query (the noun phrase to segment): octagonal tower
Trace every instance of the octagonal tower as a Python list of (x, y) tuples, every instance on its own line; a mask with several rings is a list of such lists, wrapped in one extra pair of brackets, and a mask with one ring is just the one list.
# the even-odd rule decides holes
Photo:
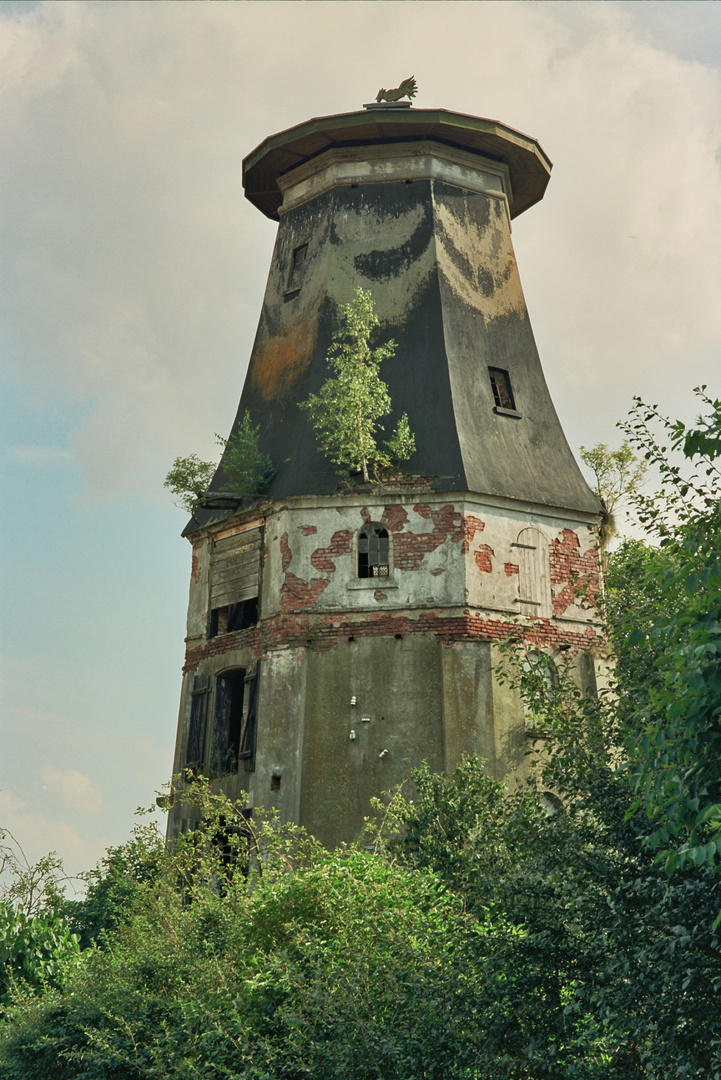
[[(277, 473), (263, 496), (240, 498), (226, 492), (223, 464), (185, 532), (193, 547), (186, 661), (173, 771), (189, 767), (214, 777), (231, 797), (247, 791), (249, 806), (273, 806), (329, 844), (354, 837), (369, 809), (369, 798), (403, 780), (424, 759), (435, 769), (451, 769), (464, 753), (479, 753), (498, 776), (520, 767), (529, 737), (520, 699), (495, 677), (498, 643), (519, 632), (530, 649), (573, 657), (581, 679), (591, 683), (599, 619), (590, 599), (598, 581), (593, 531), (600, 508), (578, 469), (555, 413), (535, 346), (511, 241), (511, 220), (543, 197), (552, 165), (536, 141), (491, 120), (394, 104), (312, 120), (267, 139), (243, 161), (245, 196), (279, 226), (260, 319), (235, 423), (248, 411)], [(359, 285), (371, 292), (381, 325), (376, 340), (398, 342), (381, 371), (394, 407), (386, 430), (406, 411), (417, 445), (404, 477), (391, 484), (343, 484), (319, 450), (307, 415), (297, 407), (329, 377), (326, 357), (341, 311)], [(171, 813), (170, 834), (190, 823), (180, 800)]]

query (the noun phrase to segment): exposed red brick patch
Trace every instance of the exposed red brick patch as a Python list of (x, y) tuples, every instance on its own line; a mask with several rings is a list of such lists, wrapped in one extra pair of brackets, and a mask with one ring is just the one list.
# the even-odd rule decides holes
[(475, 562), (479, 570), (484, 573), (493, 573), (492, 557), (494, 554), (493, 549), (488, 545), (484, 543), (474, 554)]
[(444, 568), (440, 567), (438, 567), (430, 571), (431, 575), (435, 577), (439, 576), (444, 573)]
[(507, 577), (510, 577), (519, 574), (519, 567), (517, 564), (509, 563), (504, 563), (504, 571)]
[(573, 604), (592, 608), (598, 606), (600, 598), (600, 587), (598, 555), (595, 547), (589, 547), (583, 555), (579, 538), (572, 529), (564, 528), (560, 534), (553, 540), (549, 551), (551, 575), (551, 582), (553, 589), (553, 612), (555, 616), (563, 615)]
[(191, 579), (197, 583), (200, 581), (200, 561), (197, 553), (203, 546), (203, 541), (193, 543), (192, 551), (191, 574)]
[(282, 569), (284, 573), (287, 570), (292, 561), (292, 553), (288, 541), (288, 533), (284, 532), (280, 539), (280, 547), (282, 558)]
[(312, 525), (301, 525), (297, 527), (303, 535), (311, 535), (317, 533), (317, 527)]
[(372, 519), (370, 512), (367, 507), (363, 506), (360, 510), (360, 514), (362, 519), (365, 524), (369, 523)]
[(281, 607), (282, 612), (294, 611), (300, 608), (313, 607), (329, 583), (329, 579), (323, 578), (314, 578), (308, 582), (288, 572), (280, 591)]
[(269, 547), (265, 544), (264, 549), (263, 557), (264, 565), (268, 561), (270, 554)]
[(381, 519), (381, 523), (392, 532), (401, 532), (408, 521), (408, 514), (403, 506), (397, 504), (395, 505), (389, 505), (385, 507)]
[(387, 599), (387, 594), (379, 590), (374, 590), (374, 599), (379, 602)]
[(330, 544), (326, 547), (315, 549), (311, 555), (311, 563), (315, 570), (329, 572), (335, 572), (336, 566), (334, 559), (350, 554), (353, 534), (350, 530), (339, 530), (332, 535)]
[(464, 540), (464, 521), (460, 513), (454, 509), (453, 504), (447, 504), (436, 510), (432, 510), (423, 504), (418, 504), (413, 508), (421, 517), (430, 518), (433, 524), (433, 530), (429, 533), (419, 533), (405, 532), (397, 534), (394, 539), (394, 564), (398, 569), (415, 570), (419, 569), (425, 555), (435, 550), (448, 539), (455, 543)]
[(463, 538), (461, 549), (462, 553), (468, 553), (470, 544), (474, 538), (476, 532), (482, 532), (485, 528), (485, 523), (473, 515), (470, 515), (462, 520)]
[[(592, 649), (601, 644), (597, 628), (586, 626), (583, 631), (555, 625), (547, 619), (516, 621), (492, 617), (486, 612), (470, 609), (458, 614), (458, 609), (421, 610), (414, 613), (381, 610), (359, 613), (325, 613), (308, 610), (328, 584), (327, 580), (315, 578), (309, 583), (288, 574), (282, 598), (284, 612), (244, 631), (214, 637), (202, 645), (187, 648), (185, 670), (191, 670), (204, 659), (244, 647), (249, 647), (256, 658), (278, 649), (304, 649), (311, 638), (314, 648), (328, 650), (349, 637), (391, 637), (397, 634), (433, 635), (446, 647), (460, 642), (516, 639), (555, 650), (561, 645), (569, 646), (569, 657), (581, 650)], [(294, 610), (294, 605), (305, 605), (306, 611)]]

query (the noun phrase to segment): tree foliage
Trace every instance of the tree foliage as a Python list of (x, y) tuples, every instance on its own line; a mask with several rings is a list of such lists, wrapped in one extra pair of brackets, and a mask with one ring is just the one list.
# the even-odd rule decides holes
[[(631, 441), (659, 471), (662, 485), (656, 494), (636, 497), (637, 515), (658, 541), (658, 554), (648, 558), (636, 589), (645, 596), (655, 596), (658, 612), (637, 624), (633, 611), (613, 629), (614, 640), (625, 673), (626, 701), (630, 706), (625, 717), (624, 742), (630, 758), (630, 770), (638, 795), (636, 806), (645, 807), (650, 824), (649, 843), (665, 855), (668, 871), (685, 862), (715, 865), (721, 849), (721, 563), (721, 504), (714, 446), (720, 430), (718, 406), (699, 391), (712, 413), (691, 432), (683, 423), (670, 421), (637, 399), (626, 429)], [(653, 671), (649, 673), (646, 656), (653, 656)]]
[(223, 446), (222, 467), (227, 479), (222, 489), (252, 496), (266, 491), (276, 473), (271, 458), (260, 449), (260, 427), (253, 424), (250, 414), (247, 410), (243, 414), (240, 424), (235, 428), (227, 440), (216, 434), (217, 441)]
[[(246, 495), (259, 494), (267, 490), (276, 472), (271, 458), (260, 449), (260, 427), (252, 423), (251, 415), (246, 409), (239, 424), (228, 439), (216, 434), (216, 441), (223, 447), (222, 466), (226, 478), (221, 490)], [(194, 453), (186, 457), (176, 457), (163, 485), (178, 497), (177, 505), (192, 514), (196, 510), (198, 498), (208, 490), (218, 467), (216, 463), (201, 460)]]
[(391, 412), (391, 401), (387, 385), (380, 378), (379, 369), (383, 361), (393, 356), (396, 346), (392, 340), (371, 350), (369, 342), (374, 330), (379, 326), (370, 292), (357, 287), (354, 302), (342, 307), (342, 324), (335, 334), (326, 360), (334, 374), (326, 380), (317, 395), (312, 395), (299, 406), (309, 414), (320, 449), (343, 472), (361, 472), (364, 483), (393, 464), (408, 460), (415, 450), (415, 440), (404, 412), (391, 438), (381, 448), (377, 441), (377, 432), (383, 430), (380, 420)]
[(20, 905), (16, 907), (6, 902), (0, 902), (0, 1011), (7, 1002), (14, 988), (24, 995), (41, 991), (57, 984), (68, 966), (79, 958), (80, 947), (77, 935), (73, 934), (65, 921), (51, 912), (29, 916)]
[(643, 480), (647, 467), (645, 460), (638, 460), (627, 439), (617, 450), (612, 450), (603, 442), (589, 448), (583, 446), (579, 448), (580, 457), (593, 474), (594, 481), (593, 486), (596, 495), (603, 505), (604, 511), (599, 528), (599, 541), (602, 548), (606, 547), (617, 531), (616, 512), (621, 501), (637, 492)]
[(168, 488), (177, 498), (176, 505), (191, 515), (195, 510), (198, 497), (208, 488), (218, 466), (212, 462), (201, 460), (196, 454), (192, 454), (187, 457), (177, 457), (165, 478), (164, 487)]
[[(5, 1012), (0, 1017), (0, 1074), (4, 1080), (159, 1080), (166, 1077), (259, 1080), (407, 1080), (418, 1077), (461, 1080), (721, 1080), (721, 933), (713, 926), (721, 906), (721, 885), (716, 848), (719, 769), (719, 513), (714, 441), (719, 434), (717, 403), (703, 398), (712, 413), (690, 431), (638, 403), (629, 426), (629, 441), (661, 470), (665, 495), (636, 497), (640, 513), (657, 535), (657, 547), (626, 540), (610, 557), (606, 597), (616, 674), (610, 692), (592, 696), (562, 659), (508, 651), (504, 678), (517, 686), (543, 740), (535, 740), (526, 781), (492, 779), (478, 759), (466, 759), (451, 774), (432, 774), (424, 765), (413, 776), (413, 798), (403, 789), (380, 799), (360, 841), (329, 853), (299, 829), (213, 794), (208, 780), (178, 785), (177, 795), (200, 824), (167, 849), (141, 830), (122, 848), (111, 850), (91, 878), (86, 899), (65, 920), (49, 952), (41, 921), (31, 928), (11, 906), (17, 950), (6, 964)], [(62, 957), (62, 938), (74, 927), (84, 936), (82, 953)], [(41, 942), (39, 957), (55, 965), (49, 974), (33, 969), (31, 940)]]

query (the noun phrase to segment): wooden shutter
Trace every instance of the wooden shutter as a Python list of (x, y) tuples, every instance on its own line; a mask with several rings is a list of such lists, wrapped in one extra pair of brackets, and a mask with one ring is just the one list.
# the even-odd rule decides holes
[(248, 704), (241, 737), (239, 752), (239, 758), (244, 760), (244, 768), (247, 773), (255, 770), (255, 761), (257, 733), (258, 687), (261, 661), (257, 660), (254, 675), (247, 677), (245, 681), (248, 686)]
[(194, 676), (191, 700), (191, 713), (185, 763), (187, 767), (202, 768), (203, 764), (208, 702), (210, 686), (208, 676)]
[(252, 531), (220, 540), (215, 542), (211, 561), (211, 609), (221, 608), (259, 596), (261, 544), (261, 530), (257, 529)]
[(521, 530), (513, 547), (517, 549), (519, 566), (519, 597), (521, 610), (529, 615), (546, 618), (551, 615), (550, 570), (547, 540), (534, 526)]

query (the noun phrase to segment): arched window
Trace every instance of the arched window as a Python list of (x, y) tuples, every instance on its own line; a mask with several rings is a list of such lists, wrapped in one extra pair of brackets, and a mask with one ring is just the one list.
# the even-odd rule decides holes
[(537, 650), (528, 650), (521, 666), (520, 686), (527, 732), (544, 733), (549, 729), (549, 715), (557, 705), (561, 686), (558, 669), (552, 657)]
[(518, 549), (519, 577), (519, 604), (522, 613), (540, 618), (549, 618), (552, 613), (552, 601), (550, 583), (550, 568), (548, 544), (546, 539), (537, 528), (530, 526), (521, 530), (513, 547)]
[(390, 572), (390, 543), (388, 531), (380, 524), (368, 523), (357, 533), (357, 577), (364, 578), (389, 577)]

